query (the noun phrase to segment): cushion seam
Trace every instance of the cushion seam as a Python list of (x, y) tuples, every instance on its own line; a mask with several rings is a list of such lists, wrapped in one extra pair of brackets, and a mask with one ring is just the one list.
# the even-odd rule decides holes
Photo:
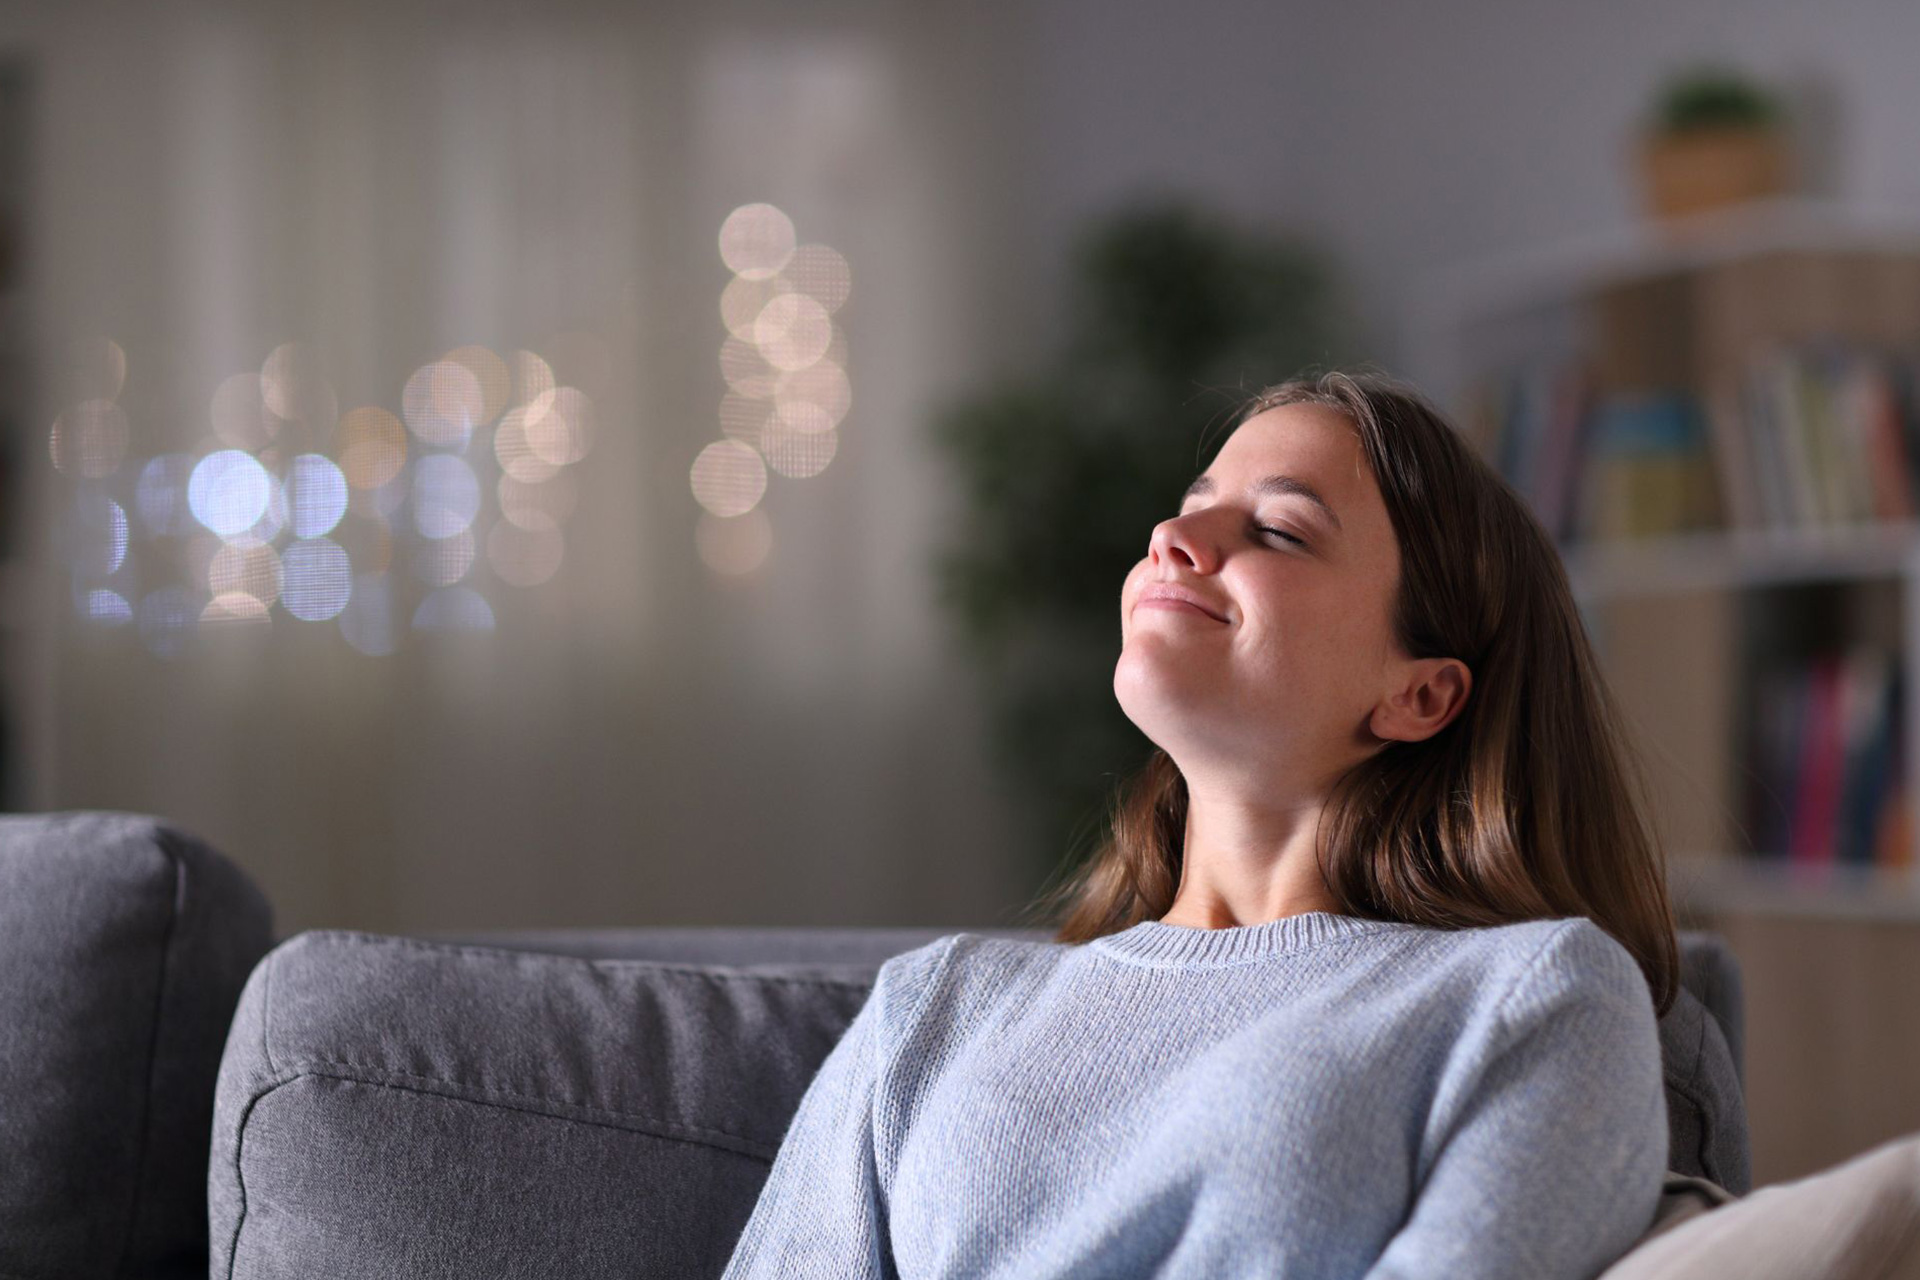
[[(649, 971), (685, 974), (720, 981), (740, 981), (789, 985), (870, 989), (872, 979), (809, 978), (751, 972), (739, 966), (719, 963), (709, 966), (679, 962), (624, 958), (592, 959), (552, 952), (544, 952), (515, 948), (498, 948), (461, 944), (441, 944), (418, 939), (398, 938), (345, 931), (326, 931), (330, 936), (362, 938), (377, 946), (442, 953), (473, 954), (497, 957), (524, 958), (543, 962), (562, 961), (585, 965), (624, 965), (645, 966)], [(876, 968), (883, 960), (870, 964), (864, 961), (828, 962), (792, 962), (800, 965)]]
[(159, 947), (159, 965), (147, 1039), (147, 1059), (137, 1134), (138, 1150), (134, 1165), (134, 1178), (116, 1274), (126, 1271), (137, 1228), (147, 1174), (147, 1162), (153, 1149), (152, 1132), (160, 1031), (167, 1004), (167, 984), (172, 962), (187, 872), (185, 861), (167, 842), (165, 829), (148, 829), (151, 842), (171, 870), (172, 892), (168, 898), (166, 916)]
[(233, 1161), (235, 1184), (239, 1194), (240, 1205), (230, 1238), (228, 1252), (227, 1280), (233, 1280), (237, 1259), (238, 1245), (248, 1210), (243, 1157), (248, 1122), (255, 1107), (262, 1099), (286, 1084), (293, 1083), (293, 1079), (278, 1081), (250, 1097), (237, 1121)]
[(1667, 1087), (1682, 1096), (1692, 1107), (1700, 1122), (1700, 1137), (1698, 1147), (1695, 1153), (1697, 1163), (1706, 1178), (1725, 1187), (1726, 1170), (1717, 1167), (1717, 1163), (1708, 1157), (1713, 1145), (1711, 1138), (1714, 1128), (1714, 1122), (1705, 1098), (1693, 1086), (1690, 1081), (1669, 1081)]
[[(522, 1112), (602, 1124), (595, 1116), (629, 1123), (607, 1127), (634, 1128), (660, 1136), (693, 1142), (770, 1160), (778, 1146), (740, 1134), (640, 1113), (523, 1093), (437, 1077), (399, 1071), (379, 1065), (324, 1058), (308, 1058), (288, 1067), (298, 1075), (311, 1075), (376, 1086), (453, 1097)], [(583, 1113), (579, 1115), (555, 1114), (559, 1111)]]
[[(1724, 1179), (1724, 1171), (1713, 1168), (1709, 1160), (1713, 1127), (1713, 1120), (1707, 1108), (1696, 1101), (1696, 1108), (1700, 1115), (1700, 1147), (1698, 1158), (1701, 1169), (1710, 1171), (1709, 1175), (1717, 1181)], [(1707, 1023), (1713, 1018), (1710, 1011), (1704, 1009), (1693, 1054), (1692, 1068), (1688, 1075), (1688, 1092), (1690, 1096), (1705, 1092), (1698, 1087), (1704, 1063)]]

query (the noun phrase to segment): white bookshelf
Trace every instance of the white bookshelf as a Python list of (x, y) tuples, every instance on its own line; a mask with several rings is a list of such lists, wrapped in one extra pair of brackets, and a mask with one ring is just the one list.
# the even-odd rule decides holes
[[(1426, 302), (1414, 320), (1414, 361), (1439, 403), (1457, 414), (1465, 411), (1466, 390), (1479, 375), (1531, 358), (1586, 350), (1592, 341), (1585, 304), (1599, 289), (1774, 252), (1898, 253), (1920, 255), (1920, 218), (1914, 210), (1877, 209), (1789, 197), (1667, 224), (1645, 223), (1460, 264), (1434, 274), (1418, 293)], [(1906, 788), (1914, 839), (1920, 840), (1920, 522), (1900, 522), (1776, 531), (1727, 530), (1574, 545), (1564, 553), (1571, 586), (1586, 613), (1606, 601), (1705, 592), (1740, 593), (1790, 585), (1892, 583), (1900, 590), (1899, 659), (1906, 673), (1903, 730), (1908, 748)], [(1844, 865), (1816, 869), (1706, 849), (1674, 855), (1671, 881), (1678, 900), (1698, 910), (1920, 920), (1920, 866), (1891, 868)]]

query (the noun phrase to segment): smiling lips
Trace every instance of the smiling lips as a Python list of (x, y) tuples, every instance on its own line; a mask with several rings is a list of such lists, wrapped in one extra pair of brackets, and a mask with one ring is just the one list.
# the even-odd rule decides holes
[(1168, 609), (1178, 612), (1199, 614), (1220, 622), (1226, 622), (1225, 616), (1191, 590), (1168, 583), (1156, 583), (1144, 588), (1137, 599), (1134, 608)]

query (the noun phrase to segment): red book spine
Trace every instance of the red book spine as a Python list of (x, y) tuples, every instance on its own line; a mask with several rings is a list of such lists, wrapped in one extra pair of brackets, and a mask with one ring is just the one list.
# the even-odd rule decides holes
[(1813, 661), (1808, 682), (1808, 714), (1802, 739), (1798, 786), (1790, 851), (1793, 861), (1800, 863), (1830, 863), (1835, 856), (1835, 825), (1840, 779), (1840, 719), (1843, 669), (1837, 656), (1825, 655)]

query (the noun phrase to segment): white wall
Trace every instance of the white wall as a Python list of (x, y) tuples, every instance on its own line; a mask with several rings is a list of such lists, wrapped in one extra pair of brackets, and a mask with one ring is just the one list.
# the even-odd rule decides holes
[[(1920, 201), (1909, 122), (1920, 117), (1920, 11), (1903, 4), (1318, 4), (1038, 0), (1000, 5), (721, 6), (682, 20), (583, 2), (524, 15), (504, 6), (87, 6), (0, 15), (0, 43), (40, 60), (36, 294), (47, 353), (76, 333), (107, 332), (130, 352), (129, 408), (139, 431), (184, 432), (214, 379), (301, 333), (328, 345), (343, 403), (393, 403), (409, 368), (458, 341), (521, 346), (564, 326), (592, 326), (617, 352), (611, 431), (587, 475), (580, 533), (560, 580), (502, 608), (491, 648), (461, 652), (417, 646), (372, 665), (319, 632), (284, 626), (271, 647), (167, 664), (49, 626), (33, 634), (44, 660), (23, 677), (37, 806), (153, 809), (200, 831), (256, 871), (282, 906), (283, 924), (410, 928), (670, 921), (982, 922), (1018, 904), (1034, 873), (1014, 860), (1011, 816), (981, 753), (977, 691), (947, 642), (919, 568), (954, 500), (919, 432), (929, 408), (994, 371), (1041, 361), (1060, 329), (1061, 254), (1081, 219), (1141, 192), (1178, 189), (1253, 223), (1319, 235), (1349, 271), (1380, 359), (1420, 378), (1408, 332), (1428, 272), (1466, 258), (1625, 224), (1639, 215), (1625, 147), (1661, 73), (1695, 56), (1728, 56), (1764, 74), (1829, 86), (1839, 128), (1832, 187), (1880, 205)], [(752, 198), (788, 202), (806, 234), (840, 245), (856, 263), (850, 335), (857, 409), (834, 467), (810, 481), (774, 480), (775, 572), (754, 585), (714, 583), (693, 559), (686, 464), (714, 430), (718, 218)], [(863, 133), (835, 179), (771, 141), (747, 147), (702, 77), (771, 60), (775, 68), (846, 63)], [(64, 617), (67, 585), (49, 574), (38, 607)]]

